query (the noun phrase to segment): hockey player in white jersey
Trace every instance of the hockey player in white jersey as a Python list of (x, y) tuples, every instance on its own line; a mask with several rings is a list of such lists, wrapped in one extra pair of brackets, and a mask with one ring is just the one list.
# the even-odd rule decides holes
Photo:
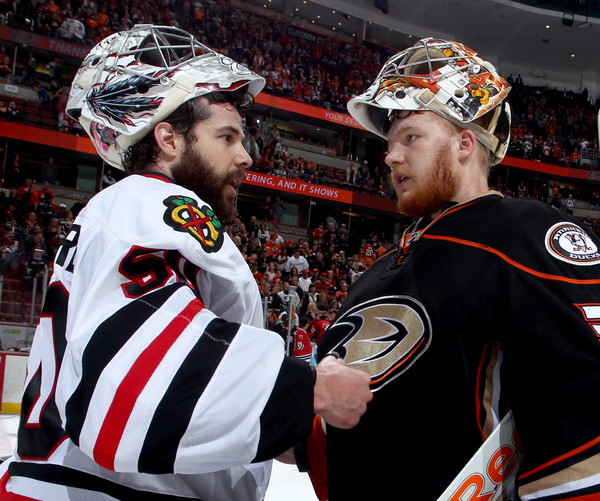
[(234, 199), (250, 161), (241, 143), (243, 135), (238, 110), (250, 105), (265, 83), (261, 77), (204, 46), (179, 29), (141, 25), (101, 41), (84, 60), (72, 86), (67, 111), (84, 126), (103, 160), (117, 168), (125, 167), (133, 174), (95, 196), (76, 220), (57, 255), (54, 273), (30, 355), (16, 453), (2, 465), (0, 495), (17, 499), (66, 500), (182, 499), (262, 501), (270, 473), (270, 461), (310, 433), (315, 412), (340, 428), (355, 426), (371, 397), (367, 376), (330, 357), (314, 370), (305, 362), (285, 357), (282, 338), (263, 329), (258, 289), (246, 263), (222, 227), (235, 214)]

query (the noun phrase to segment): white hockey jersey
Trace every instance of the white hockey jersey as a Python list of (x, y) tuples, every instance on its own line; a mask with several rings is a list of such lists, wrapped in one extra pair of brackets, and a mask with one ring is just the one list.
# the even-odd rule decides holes
[(35, 499), (52, 500), (77, 499), (93, 500), (142, 499), (263, 500), (270, 473), (270, 459), (309, 434), (312, 426), (314, 376), (306, 363), (284, 357), (284, 346), (279, 334), (260, 329), (262, 318), (258, 289), (245, 261), (210, 208), (194, 194), (156, 172), (130, 176), (95, 196), (80, 214), (55, 259), (55, 270), (31, 351), (24, 393), (16, 455), (1, 466), (8, 472), (7, 490)]

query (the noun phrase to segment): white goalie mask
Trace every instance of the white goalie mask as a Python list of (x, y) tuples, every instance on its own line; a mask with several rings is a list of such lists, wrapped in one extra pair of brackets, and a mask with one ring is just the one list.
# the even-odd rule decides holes
[(190, 34), (180, 29), (166, 26), (136, 25), (130, 30), (110, 35), (95, 46), (85, 58), (73, 81), (66, 110), (72, 118), (79, 121), (89, 135), (100, 156), (111, 165), (122, 170), (125, 152), (186, 101), (211, 93), (246, 91), (250, 102), (261, 91), (265, 83), (264, 79), (247, 68), (201, 44)]
[[(387, 61), (376, 79), (365, 93), (349, 101), (347, 110), (363, 127), (381, 137), (386, 138), (390, 115), (396, 110), (430, 110), (461, 127), (472, 130), (480, 142), (493, 153), (492, 165), (499, 163), (508, 150), (510, 131), (510, 106), (504, 101), (511, 87), (497, 72), (493, 65), (479, 57), (474, 51), (457, 42), (427, 38), (419, 41), (414, 46), (395, 55)], [(488, 113), (494, 114), (485, 128), (473, 122)]]

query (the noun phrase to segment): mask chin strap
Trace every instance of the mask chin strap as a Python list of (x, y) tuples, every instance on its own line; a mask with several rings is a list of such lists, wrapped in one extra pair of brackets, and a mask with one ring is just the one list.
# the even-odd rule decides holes
[[(504, 157), (508, 148), (509, 139), (508, 132), (510, 125), (510, 108), (504, 101), (494, 109), (492, 119), (487, 129), (480, 126), (472, 122), (465, 123), (450, 115), (445, 105), (437, 99), (435, 94), (428, 89), (423, 89), (423, 91), (412, 97), (426, 109), (432, 111), (460, 127), (472, 130), (475, 134), (479, 142), (481, 143), (493, 153), (494, 157), (492, 166), (498, 164)], [(495, 133), (497, 132), (502, 135), (498, 137)]]

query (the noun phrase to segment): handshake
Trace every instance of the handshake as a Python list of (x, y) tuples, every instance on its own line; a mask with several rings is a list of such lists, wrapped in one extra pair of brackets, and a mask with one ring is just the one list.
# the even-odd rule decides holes
[(316, 380), (314, 388), (314, 412), (321, 417), (329, 424), (338, 428), (347, 429), (354, 427), (359, 422), (360, 418), (366, 411), (367, 405), (373, 397), (370, 387), (370, 376), (363, 372), (346, 367), (345, 362), (333, 356), (327, 356), (316, 367)]

